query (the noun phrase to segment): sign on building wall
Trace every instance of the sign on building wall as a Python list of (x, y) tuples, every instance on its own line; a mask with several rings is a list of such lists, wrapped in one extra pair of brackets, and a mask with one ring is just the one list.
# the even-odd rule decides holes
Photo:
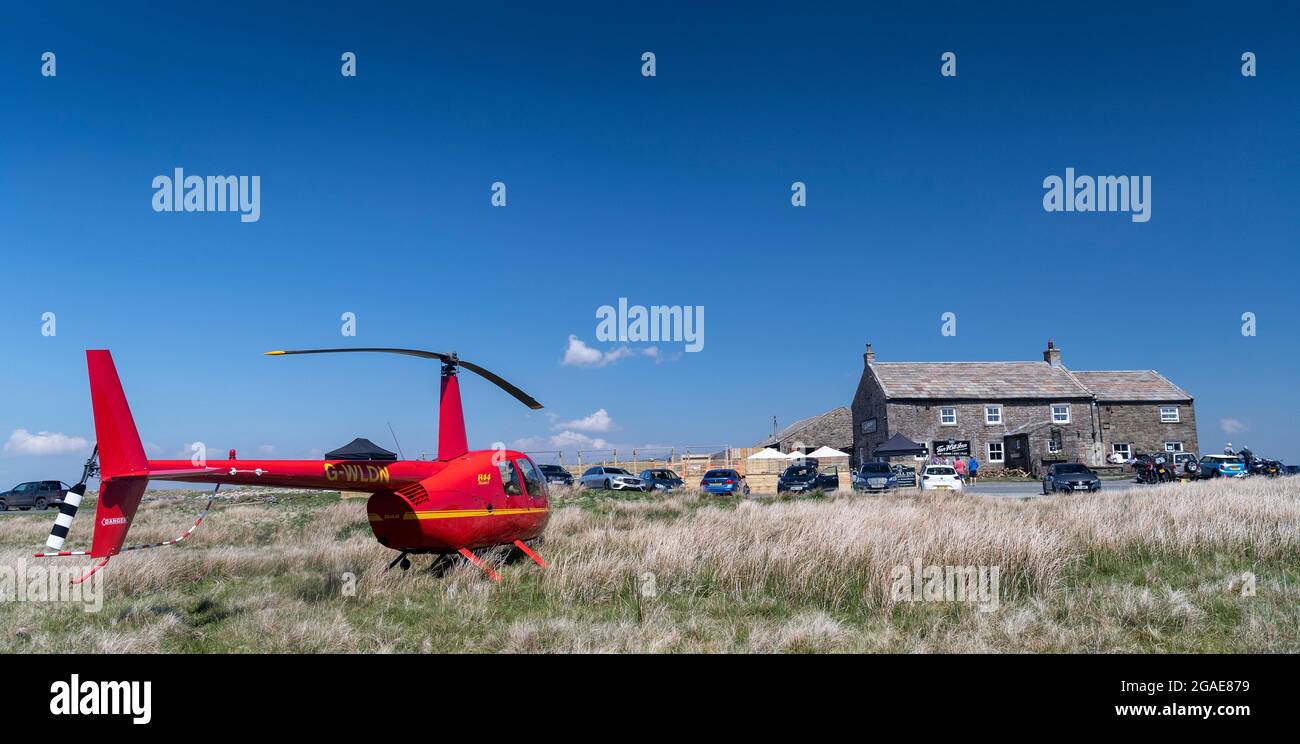
[(937, 440), (932, 442), (932, 451), (935, 456), (942, 457), (966, 457), (970, 456), (970, 440), (951, 440), (939, 441)]

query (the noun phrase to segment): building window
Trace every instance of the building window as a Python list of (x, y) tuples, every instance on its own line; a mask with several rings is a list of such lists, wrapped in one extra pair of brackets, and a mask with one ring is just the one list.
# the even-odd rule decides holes
[(1177, 406), (1160, 406), (1160, 421), (1163, 423), (1176, 423), (1180, 421), (1179, 410)]
[(986, 425), (999, 425), (1003, 423), (1002, 416), (1002, 406), (997, 404), (984, 406), (984, 412)]
[(1051, 417), (1052, 423), (1065, 424), (1070, 423), (1070, 408), (1069, 404), (1051, 404)]
[(1164, 450), (1167, 452), (1183, 452), (1183, 442), (1164, 442)]
[(1114, 443), (1111, 445), (1112, 453), (1120, 455), (1125, 460), (1131, 459), (1131, 445), (1127, 443)]
[(877, 432), (877, 418), (871, 418), (862, 422), (861, 429), (864, 434)]
[(954, 407), (940, 407), (940, 423), (944, 426), (957, 426), (957, 409)]
[(987, 458), (990, 463), (1000, 463), (1004, 462), (1004, 451), (1003, 444), (999, 442), (991, 442), (987, 444)]
[(1049, 454), (1055, 454), (1060, 452), (1062, 448), (1061, 441), (1055, 438), (1048, 439), (1047, 449)]

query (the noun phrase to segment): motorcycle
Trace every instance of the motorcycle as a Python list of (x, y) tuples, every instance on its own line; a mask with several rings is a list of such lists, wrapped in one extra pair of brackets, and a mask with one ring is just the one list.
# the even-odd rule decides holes
[(1136, 474), (1137, 481), (1146, 484), (1155, 484), (1175, 481), (1177, 477), (1172, 467), (1163, 456), (1140, 455), (1136, 458), (1133, 466)]
[(1282, 467), (1281, 463), (1275, 460), (1261, 459), (1256, 459), (1251, 463), (1250, 472), (1251, 475), (1260, 475), (1268, 477), (1274, 477), (1280, 474)]

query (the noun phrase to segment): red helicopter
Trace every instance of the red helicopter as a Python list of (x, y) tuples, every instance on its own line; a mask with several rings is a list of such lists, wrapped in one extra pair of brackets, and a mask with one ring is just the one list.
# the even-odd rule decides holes
[[(214, 492), (225, 484), (369, 492), (368, 519), (377, 542), (400, 553), (387, 567), (410, 568), (409, 554), (433, 554), (436, 565), (458, 554), (484, 569), (495, 581), (501, 578), (472, 551), (497, 546), (513, 546), (546, 569), (547, 563), (526, 543), (541, 537), (550, 516), (546, 479), (526, 453), (505, 449), (468, 451), (457, 373), (462, 368), (484, 377), (532, 409), (542, 409), (541, 404), (501, 377), (454, 354), (398, 348), (340, 348), (266, 352), (273, 356), (309, 354), (371, 352), (407, 355), (441, 361), (438, 450), (437, 460), (401, 460), (361, 440), (350, 445), (355, 451), (330, 453), (336, 457), (322, 460), (238, 460), (234, 449), (226, 461), (149, 460), (146, 456), (109, 350), (86, 351), (97, 443), (80, 482), (68, 491), (46, 545), (55, 552), (36, 553), (36, 557), (87, 556), (103, 559), (77, 582), (83, 581), (121, 552), (179, 544), (202, 523), (208, 507), (182, 536), (164, 543), (124, 546), (125, 539), (149, 479), (215, 484)], [(71, 551), (62, 549), (89, 479), (97, 474), (101, 481), (91, 550)]]

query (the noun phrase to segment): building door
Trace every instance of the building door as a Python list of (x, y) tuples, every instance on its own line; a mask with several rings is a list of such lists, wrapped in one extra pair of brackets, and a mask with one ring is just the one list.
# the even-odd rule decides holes
[(1028, 438), (1027, 434), (1004, 436), (1005, 467), (1030, 471), (1030, 456)]

